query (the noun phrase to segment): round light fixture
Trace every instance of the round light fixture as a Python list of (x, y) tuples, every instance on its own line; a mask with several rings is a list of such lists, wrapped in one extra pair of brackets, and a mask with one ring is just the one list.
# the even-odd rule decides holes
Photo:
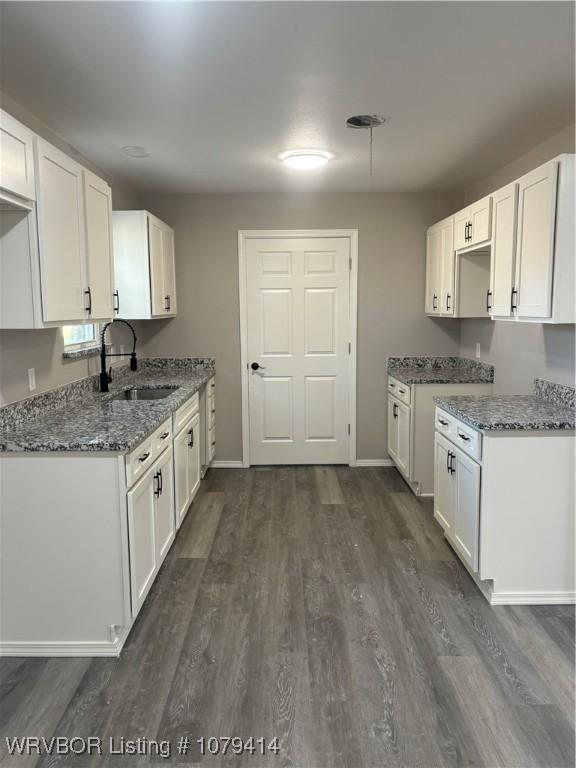
[(134, 158), (147, 158), (150, 154), (146, 147), (142, 146), (133, 145), (130, 145), (122, 147), (122, 151), (129, 157)]
[(279, 154), (278, 158), (282, 163), (291, 168), (299, 170), (311, 170), (316, 169), (326, 164), (334, 157), (332, 153), (321, 150), (291, 150)]

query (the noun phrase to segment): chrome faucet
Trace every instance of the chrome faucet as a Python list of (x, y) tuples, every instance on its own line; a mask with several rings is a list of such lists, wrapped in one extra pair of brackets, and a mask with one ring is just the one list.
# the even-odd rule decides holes
[[(136, 344), (137, 338), (133, 326), (125, 320), (118, 318), (105, 324), (102, 330), (101, 339), (101, 345), (100, 358), (101, 362), (100, 383), (100, 392), (109, 392), (109, 384), (112, 380), (111, 373), (106, 370), (106, 358), (114, 356), (130, 356), (130, 368), (133, 372), (137, 370)], [(114, 323), (123, 323), (129, 327), (133, 336), (133, 349), (131, 353), (106, 353), (105, 335), (107, 328)]]

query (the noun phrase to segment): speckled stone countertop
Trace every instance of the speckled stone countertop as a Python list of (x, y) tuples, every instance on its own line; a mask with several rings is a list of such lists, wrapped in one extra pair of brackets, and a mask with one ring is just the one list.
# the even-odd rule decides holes
[[(168, 365), (164, 367), (149, 365), (134, 373), (118, 375), (110, 386), (110, 392), (106, 394), (95, 392), (86, 393), (81, 397), (58, 408), (49, 410), (22, 423), (12, 430), (3, 430), (0, 434), (0, 452), (57, 452), (82, 451), (91, 452), (102, 451), (126, 453), (139, 444), (188, 399), (196, 393), (215, 373), (213, 368)], [(160, 400), (136, 401), (113, 400), (114, 396), (123, 390), (143, 386), (152, 388), (167, 387), (177, 387), (172, 394)]]
[[(434, 398), (437, 405), (475, 429), (482, 431), (539, 430), (575, 430), (575, 409), (567, 404), (566, 389), (575, 392), (573, 388), (546, 382), (548, 389), (543, 390), (542, 380), (535, 380), (535, 395), (515, 395), (481, 396), (465, 395), (450, 397), (438, 397)], [(547, 395), (542, 396), (544, 390)]]
[(494, 368), (490, 365), (477, 360), (457, 357), (437, 357), (411, 356), (409, 357), (389, 357), (387, 363), (388, 376), (392, 376), (406, 385), (419, 384), (473, 384), (492, 383), (494, 379)]

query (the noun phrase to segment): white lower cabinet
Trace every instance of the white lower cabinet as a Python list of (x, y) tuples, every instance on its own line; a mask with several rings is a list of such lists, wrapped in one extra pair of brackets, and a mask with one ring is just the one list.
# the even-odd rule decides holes
[(197, 491), (200, 484), (200, 416), (197, 411), (194, 416), (186, 423), (174, 441), (174, 457), (176, 526), (179, 528)]
[(575, 522), (573, 492), (574, 434), (565, 430), (535, 431), (526, 430), (478, 431), (438, 407), (435, 422), (435, 479), (434, 516), (442, 528), (447, 539), (490, 604), (539, 604), (574, 603)]
[(479, 507), (480, 495), (480, 466), (440, 434), (436, 434), (435, 451), (435, 482), (434, 515), (442, 527), (446, 536), (457, 550), (461, 558), (474, 573), (478, 568), (478, 558)]
[(411, 442), (410, 438), (411, 420), (411, 408), (403, 403), (398, 403), (396, 411), (397, 433), (397, 454), (396, 459), (398, 468), (408, 477), (410, 476), (410, 456)]
[(130, 575), (132, 614), (136, 616), (149, 591), (158, 569), (157, 561), (155, 535), (155, 502), (154, 495), (157, 482), (157, 475), (151, 468), (147, 473), (127, 494), (128, 519), (130, 562)]

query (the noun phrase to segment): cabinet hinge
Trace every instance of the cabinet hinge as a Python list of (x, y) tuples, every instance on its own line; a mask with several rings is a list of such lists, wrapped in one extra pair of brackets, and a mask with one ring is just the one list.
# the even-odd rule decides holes
[(353, 270), (352, 269), (352, 257), (349, 257), (349, 271)]
[(350, 355), (351, 353), (351, 342), (349, 342), (348, 345), (348, 351)]
[(350, 425), (350, 424), (347, 425), (348, 430), (348, 434), (349, 436), (351, 432)]

